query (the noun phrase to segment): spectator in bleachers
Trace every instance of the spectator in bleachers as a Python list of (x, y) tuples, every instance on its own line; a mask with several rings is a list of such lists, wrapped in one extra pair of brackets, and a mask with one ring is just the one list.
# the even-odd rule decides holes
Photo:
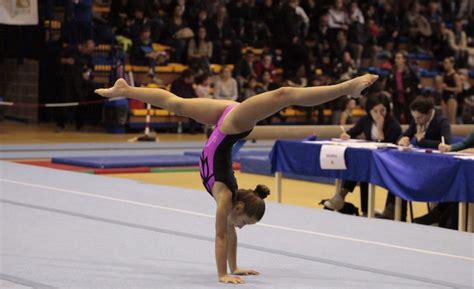
[(180, 63), (184, 63), (185, 57), (186, 48), (186, 44), (188, 39), (193, 37), (195, 35), (192, 31), (188, 26), (187, 20), (183, 18), (184, 7), (180, 5), (175, 5), (173, 9), (173, 14), (169, 18), (166, 25), (165, 30), (166, 43), (173, 48), (172, 57), (172, 61)]
[(200, 27), (205, 27), (207, 31), (209, 23), (208, 13), (206, 9), (200, 9), (197, 15), (190, 24), (191, 29), (193, 30), (195, 34), (197, 34)]
[(432, 96), (434, 101), (435, 107), (436, 109), (441, 110), (441, 105), (443, 94), (443, 83), (444, 85), (443, 77), (442, 75), (438, 75), (434, 77), (434, 87), (432, 92), (431, 93), (431, 98)]
[(191, 69), (186, 69), (181, 73), (180, 77), (173, 81), (170, 90), (173, 93), (183, 98), (196, 98), (197, 96), (193, 87), (195, 78), (194, 77), (194, 73)]
[(271, 75), (270, 71), (264, 71), (260, 80), (260, 82), (264, 91), (270, 91), (278, 88), (279, 86), (276, 82), (275, 84), (272, 74)]
[[(344, 61), (344, 53), (347, 52), (351, 52), (348, 41), (347, 34), (344, 30), (338, 30), (336, 38), (336, 42), (332, 44), (331, 50), (331, 54), (332, 62), (334, 65), (338, 63), (343, 63)], [(351, 55), (353, 55), (352, 52)]]
[(303, 9), (299, 5), (298, 0), (289, 0), (285, 1), (278, 11), (273, 32), (275, 42), (277, 47), (285, 48), (292, 44), (292, 40), (296, 37), (301, 41), (304, 39), (306, 30), (306, 25), (309, 21)]
[(261, 56), (261, 60), (256, 62), (254, 68), (255, 66), (255, 71), (256, 77), (260, 79), (265, 71), (268, 71), (274, 80), (275, 74), (274, 76), (275, 68), (273, 62), (272, 55), (270, 54), (265, 54)]
[(195, 90), (197, 97), (202, 98), (212, 98), (212, 95), (210, 90), (211, 82), (211, 78), (209, 74), (207, 73), (203, 73), (195, 77), (195, 82), (196, 80)]
[(151, 31), (149, 26), (145, 25), (141, 29), (139, 38), (133, 41), (133, 44), (131, 49), (130, 60), (133, 65), (141, 65), (149, 67), (149, 75), (154, 75), (154, 69), (157, 64), (160, 60), (160, 57), (164, 57), (164, 54), (157, 51), (154, 51), (151, 39)]
[(466, 124), (470, 124), (474, 123), (474, 87), (470, 84), (469, 77), (467, 69), (460, 69), (459, 72), (460, 79), (462, 87), (462, 92), (458, 94), (458, 102), (459, 104), (458, 115), (460, 122)]
[[(183, 98), (197, 98), (198, 96), (194, 87), (195, 78), (194, 77), (194, 72), (190, 69), (185, 69), (180, 76), (180, 77), (174, 80), (171, 85), (170, 91), (176, 95)], [(193, 134), (197, 133), (201, 125), (193, 119), (189, 118), (189, 133)]]
[(200, 71), (205, 72), (209, 72), (210, 59), (212, 58), (213, 53), (213, 49), (212, 42), (208, 40), (206, 27), (198, 27), (197, 33), (194, 38), (191, 39), (188, 44), (188, 64), (192, 67), (194, 71), (198, 72)]
[(411, 113), (413, 118), (407, 130), (403, 134), (398, 143), (400, 146), (409, 146), (413, 138), (417, 146), (427, 148), (432, 148), (436, 149), (442, 141), (442, 137), (444, 137), (445, 143), (450, 144), (451, 140), (451, 127), (449, 121), (443, 116), (435, 110), (433, 99), (430, 97), (419, 96), (411, 103), (410, 107)]
[(353, 52), (352, 57), (355, 61), (357, 68), (360, 64), (363, 51), (363, 45), (365, 42), (366, 37), (365, 36), (366, 32), (365, 19), (360, 9), (359, 9), (357, 1), (353, 1), (350, 5), (349, 15), (348, 38), (350, 45), (351, 51)]
[(445, 57), (453, 56), (454, 53), (450, 46), (449, 41), (452, 37), (453, 32), (446, 28), (446, 22), (440, 22), (437, 29), (433, 34), (431, 42), (432, 42), (432, 49), (434, 57), (438, 61), (443, 61)]
[(86, 40), (92, 38), (92, 0), (68, 0), (69, 6), (70, 11), (66, 11), (66, 22), (69, 27), (68, 32), (69, 30), (70, 34), (66, 36), (71, 37), (70, 42), (72, 44), (77, 44), (81, 43)]
[(442, 14), (440, 10), (440, 4), (438, 0), (430, 0), (428, 4), (428, 7), (426, 15), (427, 19), (430, 23), (432, 27), (436, 27), (440, 24), (439, 23), (443, 22), (443, 18)]
[(406, 17), (404, 26), (408, 28), (407, 31), (411, 41), (416, 45), (416, 50), (421, 51), (427, 49), (430, 45), (429, 41), (432, 34), (432, 28), (430, 23), (422, 13), (423, 8), (419, 1), (414, 1), (412, 4), (411, 9), (406, 13)]
[[(354, 127), (347, 131), (341, 134), (340, 138), (345, 140), (357, 137), (363, 133), (365, 140), (371, 141), (391, 143), (396, 143), (401, 133), (401, 129), (400, 124), (390, 115), (390, 104), (388, 98), (381, 93), (375, 93), (368, 97), (365, 107), (367, 114), (358, 120)], [(335, 210), (340, 210), (344, 205), (344, 200), (347, 194), (353, 191), (358, 182), (344, 180), (341, 189), (330, 199), (325, 201), (323, 206)], [(364, 182), (360, 182), (361, 196), (361, 210), (363, 215), (367, 215), (368, 183)], [(393, 219), (393, 207), (391, 213), (389, 212), (390, 208), (386, 209), (386, 214), (382, 216)], [(406, 204), (405, 202), (403, 216), (406, 216)], [(390, 197), (394, 195), (389, 193)]]
[(277, 9), (276, 5), (273, 0), (264, 0), (262, 4), (259, 7), (259, 17), (263, 22), (266, 27), (271, 33), (272, 34), (274, 34), (275, 21), (277, 21)]
[(394, 113), (395, 118), (402, 124), (409, 123), (411, 119), (411, 113), (408, 105), (413, 101), (415, 97), (419, 92), (419, 87), (420, 82), (419, 78), (408, 62), (408, 56), (406, 52), (400, 51), (395, 54), (394, 65), (386, 84), (386, 90), (391, 94)]
[(235, 61), (238, 57), (233, 54), (237, 54), (236, 50), (240, 49), (239, 42), (235, 38), (235, 34), (233, 30), (229, 19), (227, 15), (227, 10), (225, 5), (219, 5), (217, 9), (215, 18), (210, 21), (209, 30), (209, 37), (213, 43), (213, 58), (212, 62), (221, 64), (228, 63), (236, 63)]
[(334, 75), (338, 82), (340, 82), (348, 80), (352, 78), (356, 73), (357, 72), (357, 68), (354, 60), (353, 60), (349, 51), (344, 51), (343, 54), (342, 61), (338, 61), (335, 65), (334, 71)]
[(255, 70), (255, 55), (251, 49), (248, 49), (245, 53), (245, 57), (236, 65), (234, 71), (233, 70), (233, 75), (238, 79), (240, 83), (244, 84), (246, 80), (247, 79), (252, 76), (256, 78), (257, 74)]
[(443, 76), (443, 80), (444, 84), (443, 86), (442, 109), (443, 114), (447, 117), (450, 124), (456, 124), (456, 116), (458, 104), (457, 99), (457, 95), (462, 92), (462, 86), (460, 78), (455, 69), (454, 64), (455, 61), (453, 57), (448, 57), (444, 59), (443, 64), (445, 72)]
[(329, 23), (328, 23), (330, 28), (336, 31), (342, 30), (347, 31), (349, 26), (348, 27), (349, 23), (350, 20), (346, 11), (343, 5), (344, 5), (343, 0), (334, 0), (334, 5), (330, 8), (328, 13), (329, 17)]
[(387, 44), (385, 43), (389, 41), (394, 43), (398, 43), (399, 36), (400, 32), (401, 19), (400, 18), (399, 11), (397, 3), (391, 3), (387, 1), (384, 6), (384, 13), (381, 20), (381, 27), (383, 27), (383, 37), (381, 45)]
[(467, 67), (469, 58), (469, 53), (467, 43), (467, 37), (466, 33), (463, 29), (463, 27), (461, 19), (457, 19), (454, 23), (454, 27), (453, 32), (448, 34), (448, 41), (451, 49), (454, 51), (455, 63), (457, 67), (463, 68)]
[(238, 85), (236, 79), (232, 77), (231, 67), (227, 66), (224, 66), (219, 76), (214, 85), (214, 89), (213, 98), (216, 99), (224, 99), (237, 101), (239, 95), (238, 92)]
[(330, 29), (328, 24), (329, 22), (329, 14), (325, 14), (320, 17), (319, 24), (316, 29), (314, 37), (316, 42), (315, 51), (316, 60), (318, 64), (322, 64), (324, 62), (323, 57), (329, 57), (330, 53)]
[(241, 101), (242, 101), (260, 93), (264, 92), (261, 83), (258, 82), (256, 77), (254, 76), (250, 76), (245, 85), (243, 91), (243, 96)]
[(339, 125), (353, 124), (354, 122), (353, 118), (352, 111), (356, 106), (356, 102), (355, 99), (347, 97), (343, 97), (345, 98), (342, 98), (341, 106), (343, 110), (340, 115), (339, 120)]

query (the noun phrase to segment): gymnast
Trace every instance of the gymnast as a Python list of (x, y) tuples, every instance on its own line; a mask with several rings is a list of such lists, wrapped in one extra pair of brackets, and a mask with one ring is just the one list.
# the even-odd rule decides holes
[[(242, 228), (246, 225), (256, 224), (264, 216), (265, 206), (264, 200), (269, 193), (269, 189), (264, 185), (257, 185), (254, 190), (239, 189), (232, 168), (232, 148), (233, 144), (249, 135), (256, 123), (278, 112), (282, 109), (291, 105), (304, 106), (316, 106), (345, 95), (357, 97), (378, 79), (377, 75), (367, 74), (338, 84), (325, 86), (300, 88), (290, 87), (283, 87), (253, 96), (240, 103), (228, 100), (221, 100), (200, 98), (184, 99), (162, 89), (130, 87), (124, 79), (118, 79), (113, 87), (105, 89), (97, 89), (96, 93), (104, 97), (125, 97), (142, 101), (167, 110), (181, 116), (191, 118), (203, 124), (216, 126), (205, 145), (200, 157), (199, 165), (201, 177), (206, 190), (216, 200), (215, 235), (215, 257), (217, 268), (219, 282), (239, 284), (246, 282), (237, 275), (258, 275), (258, 271), (237, 267), (237, 237), (235, 227)], [(228, 263), (230, 272), (226, 271)]]

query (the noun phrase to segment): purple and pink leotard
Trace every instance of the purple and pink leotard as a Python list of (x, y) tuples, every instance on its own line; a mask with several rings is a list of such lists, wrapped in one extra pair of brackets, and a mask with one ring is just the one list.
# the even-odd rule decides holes
[(220, 127), (226, 115), (239, 104), (232, 104), (227, 106), (219, 119), (217, 124), (204, 147), (201, 154), (199, 164), (201, 178), (206, 189), (212, 197), (212, 189), (215, 182), (218, 181), (224, 183), (233, 194), (234, 195), (238, 188), (232, 167), (232, 147), (236, 142), (250, 134), (251, 130), (238, 134), (226, 135), (220, 131)]

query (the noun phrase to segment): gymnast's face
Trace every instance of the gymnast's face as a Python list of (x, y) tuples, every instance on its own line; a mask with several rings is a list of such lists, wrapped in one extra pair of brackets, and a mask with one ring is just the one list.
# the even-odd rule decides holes
[(241, 229), (246, 225), (251, 225), (257, 223), (257, 220), (253, 217), (248, 216), (244, 211), (244, 205), (242, 202), (238, 202), (233, 208), (231, 212), (228, 217), (228, 224), (238, 228)]

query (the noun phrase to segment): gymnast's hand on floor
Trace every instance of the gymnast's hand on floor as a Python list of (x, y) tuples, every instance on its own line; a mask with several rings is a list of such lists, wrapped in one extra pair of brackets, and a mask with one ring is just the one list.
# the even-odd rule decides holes
[(352, 91), (348, 94), (352, 97), (356, 98), (360, 97), (361, 93), (364, 93), (364, 89), (365, 90), (373, 84), (379, 77), (378, 75), (370, 74), (365, 74), (365, 75), (358, 77), (348, 81), (348, 82), (350, 86), (350, 91)]
[(237, 275), (259, 275), (259, 272), (258, 272), (254, 270), (248, 269), (238, 268), (232, 272), (232, 274)]
[(243, 281), (240, 277), (234, 276), (225, 275), (219, 278), (219, 282), (225, 283), (238, 284), (243, 284), (245, 283), (244, 279)]
[(125, 96), (125, 90), (130, 87), (129, 86), (123, 78), (119, 78), (115, 83), (113, 87), (109, 88), (95, 89), (95, 93), (100, 95), (103, 97), (121, 97)]

